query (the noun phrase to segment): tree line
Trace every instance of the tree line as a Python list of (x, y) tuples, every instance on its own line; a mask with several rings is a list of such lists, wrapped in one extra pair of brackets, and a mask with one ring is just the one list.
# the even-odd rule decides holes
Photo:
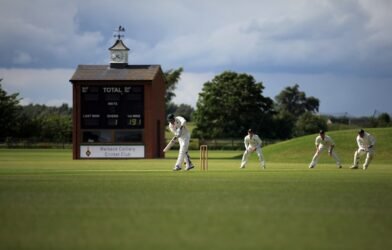
[[(192, 106), (185, 104), (176, 105), (172, 100), (175, 96), (175, 90), (184, 69), (180, 68), (164, 71), (166, 88), (166, 114), (173, 113), (184, 117), (195, 124), (195, 128), (192, 133), (192, 138), (207, 139), (225, 138), (230, 139), (241, 139), (250, 127), (265, 139), (281, 140), (308, 134), (317, 133), (320, 129), (327, 130), (331, 123), (338, 124), (349, 124), (345, 126), (335, 125), (335, 129), (348, 128), (353, 119), (345, 120), (345, 117), (327, 117), (318, 115), (320, 103), (318, 98), (311, 96), (307, 96), (305, 92), (301, 91), (298, 84), (284, 88), (274, 99), (264, 96), (263, 92), (265, 88), (262, 82), (257, 82), (252, 75), (230, 71), (223, 72), (204, 84), (202, 90), (199, 94), (195, 110)], [(57, 107), (35, 104), (31, 104), (24, 106), (20, 105), (21, 98), (18, 93), (8, 94), (0, 85), (0, 142), (11, 144), (19, 139), (28, 140), (32, 142), (43, 142), (68, 143), (72, 142), (72, 108), (65, 104)], [(358, 119), (363, 127), (391, 126), (391, 122), (388, 113), (383, 113), (376, 117), (364, 117)]]
[(28, 144), (40, 142), (52, 142), (65, 144), (71, 142), (72, 138), (72, 122), (71, 118), (72, 110), (67, 104), (63, 104), (59, 107), (52, 107), (44, 105), (35, 104), (31, 104), (24, 106), (20, 105), (20, 98), (18, 93), (8, 95), (6, 91), (2, 89), (1, 83), (0, 86), (0, 142), (5, 142), (10, 146), (21, 143)]
[(390, 116), (386, 113), (382, 113), (377, 117), (370, 117), (352, 118), (346, 123), (339, 123), (339, 117), (324, 116), (319, 114), (319, 110), (320, 102), (318, 98), (311, 96), (307, 96), (305, 92), (301, 91), (298, 84), (284, 88), (274, 99), (263, 96), (264, 86), (262, 82), (257, 82), (252, 75), (226, 71), (214, 77), (212, 80), (205, 83), (199, 96), (193, 116), (196, 127), (193, 131), (192, 137), (203, 139), (229, 138), (238, 139), (244, 136), (250, 127), (265, 139), (280, 140), (288, 139), (309, 134), (317, 133), (321, 130), (354, 128), (358, 126), (363, 127), (380, 127), (391, 126)]

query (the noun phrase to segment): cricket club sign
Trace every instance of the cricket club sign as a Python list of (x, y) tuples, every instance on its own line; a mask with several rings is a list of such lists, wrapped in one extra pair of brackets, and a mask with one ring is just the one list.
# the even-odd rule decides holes
[(145, 158), (144, 151), (145, 153), (144, 145), (135, 145), (131, 146), (125, 145), (97, 145), (91, 146), (93, 145), (86, 146), (88, 145), (82, 145), (80, 149), (80, 158)]

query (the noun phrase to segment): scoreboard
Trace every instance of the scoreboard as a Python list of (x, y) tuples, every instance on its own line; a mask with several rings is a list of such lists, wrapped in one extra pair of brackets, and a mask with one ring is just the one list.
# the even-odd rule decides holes
[(143, 86), (81, 86), (81, 129), (140, 129), (144, 127), (144, 90)]
[(157, 158), (165, 157), (162, 151), (165, 144), (164, 134), (166, 121), (165, 116), (165, 79), (161, 67), (157, 65), (133, 65), (123, 64), (111, 65), (79, 65), (75, 72), (70, 80), (73, 86), (73, 112), (72, 116), (73, 126), (73, 159), (106, 159)]

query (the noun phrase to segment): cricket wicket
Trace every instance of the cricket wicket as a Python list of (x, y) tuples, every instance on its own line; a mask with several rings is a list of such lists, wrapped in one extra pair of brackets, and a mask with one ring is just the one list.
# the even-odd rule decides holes
[(207, 145), (201, 145), (200, 148), (200, 167), (202, 171), (204, 171), (208, 170), (208, 149)]

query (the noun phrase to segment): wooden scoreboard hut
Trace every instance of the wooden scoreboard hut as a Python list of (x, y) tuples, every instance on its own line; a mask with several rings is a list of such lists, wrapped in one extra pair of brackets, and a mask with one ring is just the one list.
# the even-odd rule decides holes
[(110, 65), (79, 65), (70, 80), (73, 86), (73, 159), (90, 159), (143, 158), (159, 158), (164, 157), (162, 150), (165, 145), (164, 131), (166, 123), (165, 114), (165, 86), (164, 77), (160, 65), (128, 65), (128, 49), (123, 43), (120, 36), (110, 49)]

